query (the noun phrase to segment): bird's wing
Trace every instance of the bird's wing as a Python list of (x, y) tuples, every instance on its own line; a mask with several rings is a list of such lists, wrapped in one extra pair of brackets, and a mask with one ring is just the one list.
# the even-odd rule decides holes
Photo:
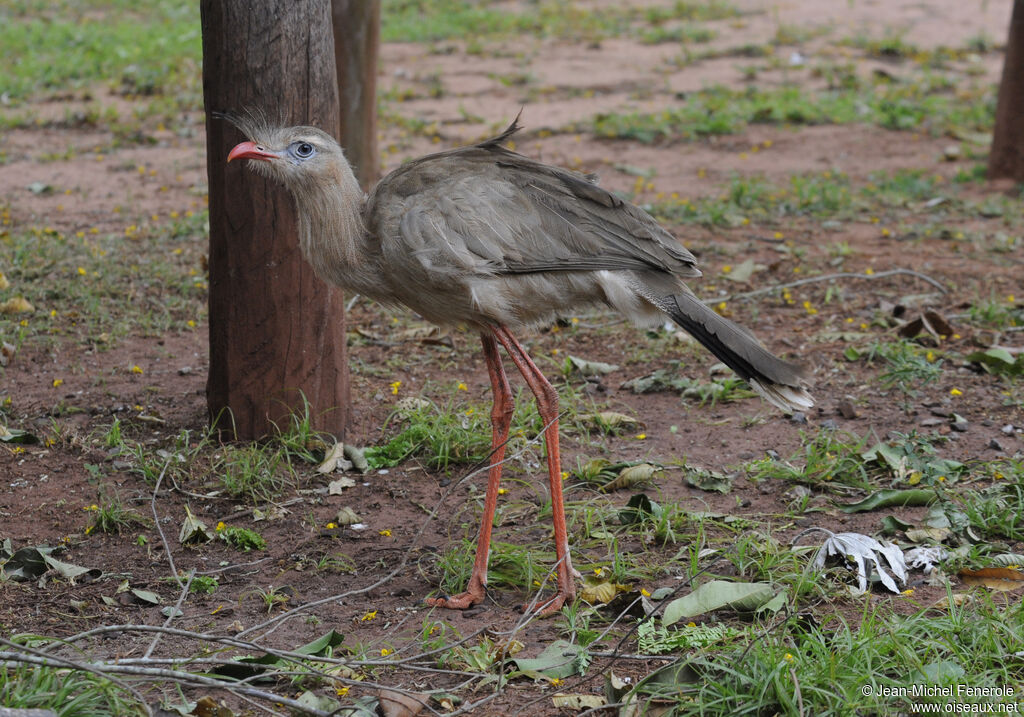
[(414, 257), (434, 274), (484, 273), (493, 275), (550, 272), (610, 270), (634, 270), (662, 272), (681, 277), (699, 276), (694, 256), (643, 211), (576, 174), (527, 159), (495, 145), (481, 145), (419, 159), (383, 179), (370, 203), (381, 215), (375, 218), (383, 252), (401, 252), (404, 257)]

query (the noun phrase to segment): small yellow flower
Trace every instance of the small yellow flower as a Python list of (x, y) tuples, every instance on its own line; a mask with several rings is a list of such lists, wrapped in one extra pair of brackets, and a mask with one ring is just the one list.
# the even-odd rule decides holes
[(694, 628), (697, 626), (695, 622), (692, 621), (687, 623), (686, 627)]
[(873, 224), (877, 224), (881, 221), (878, 217), (872, 216), (869, 221)]
[(401, 381), (395, 381), (390, 384), (391, 391), (393, 395), (397, 395), (399, 393), (399, 389), (401, 385)]
[(504, 495), (507, 494), (508, 490), (504, 488), (499, 488), (498, 490), (498, 494), (500, 495)]
[(334, 529), (337, 527), (335, 523), (331, 522), (330, 522), (326, 524), (326, 528), (330, 530)]
[(776, 231), (773, 235), (774, 239), (779, 240), (784, 238), (784, 236), (782, 232)]
[(865, 330), (869, 328), (869, 325), (866, 323), (862, 322), (859, 326), (859, 327), (861, 330)]
[(865, 269), (865, 274), (868, 275), (872, 275), (875, 273), (874, 272), (873, 268), (869, 267)]
[(956, 388), (954, 388), (950, 390), (950, 395), (954, 397), (958, 397), (962, 395), (963, 395), (963, 393), (960, 389)]
[(645, 440), (647, 437), (645, 433), (640, 433), (634, 437), (638, 440)]
[(84, 267), (79, 266), (78, 268), (77, 266), (77, 273), (82, 276), (84, 276), (88, 273)]
[(458, 382), (460, 383), (457, 386), (457, 390), (466, 391), (468, 391), (468, 387), (466, 383), (462, 382)]
[(216, 532), (220, 532), (226, 529), (227, 526), (225, 522), (221, 521), (219, 521), (216, 526), (215, 529)]
[(555, 687), (556, 687), (562, 684), (563, 680), (559, 678), (556, 677), (551, 679), (550, 684)]
[(784, 654), (783, 658), (787, 663), (791, 663), (794, 662), (795, 658), (792, 654), (788, 652)]
[(53, 380), (52, 385), (55, 388), (59, 387), (64, 383), (63, 379), (58, 378)]
[(723, 265), (721, 269), (722, 273), (726, 274), (731, 272), (732, 270), (732, 266), (727, 264)]
[(909, 588), (905, 590), (900, 593), (905, 596), (910, 596), (914, 594), (914, 588)]
[(1013, 304), (1016, 300), (1014, 294), (1008, 294), (1006, 298), (1007, 303)]
[(392, 653), (392, 650), (388, 648), (382, 648), (380, 652), (382, 657), (386, 657)]
[(716, 308), (719, 313), (725, 312), (727, 309), (727, 302), (724, 302), (724, 301), (719, 303), (716, 307)]
[(350, 688), (348, 686), (344, 686), (336, 689), (336, 695), (340, 697), (345, 697), (348, 693)]
[(567, 471), (562, 471), (561, 474), (561, 480), (565, 480), (569, 478), (570, 473)]
[(86, 535), (90, 535), (94, 528), (95, 527), (90, 525), (85, 528), (84, 533)]
[(389, 529), (386, 529), (378, 531), (381, 536), (385, 537), (389, 537), (391, 536), (391, 532)]
[(929, 362), (933, 362), (937, 359), (933, 351), (929, 350), (926, 354), (926, 360)]
[(645, 588), (641, 588), (641, 592), (640, 590), (642, 596), (650, 598), (651, 597), (651, 593), (646, 589)]
[(361, 621), (371, 621), (377, 617), (378, 611), (374, 610), (366, 613), (362, 616)]
[(186, 323), (189, 328), (193, 328), (197, 325), (196, 324), (194, 320), (188, 320)]
[(939, 475), (936, 480), (939, 482), (945, 482), (946, 480), (946, 476), (942, 475)]
[(143, 369), (137, 365), (133, 365), (130, 370), (132, 374), (143, 374)]
[(806, 300), (803, 302), (803, 306), (806, 312), (810, 315), (814, 315), (818, 313), (818, 309), (814, 308), (809, 300)]
[(887, 237), (891, 235), (891, 231), (887, 228), (882, 228), (881, 230), (881, 234), (883, 237)]

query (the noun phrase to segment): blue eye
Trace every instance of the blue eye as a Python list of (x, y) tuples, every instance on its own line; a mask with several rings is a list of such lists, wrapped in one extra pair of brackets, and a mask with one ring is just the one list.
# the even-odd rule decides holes
[(303, 159), (308, 158), (314, 154), (314, 148), (309, 142), (301, 142), (294, 145), (294, 154), (298, 157)]

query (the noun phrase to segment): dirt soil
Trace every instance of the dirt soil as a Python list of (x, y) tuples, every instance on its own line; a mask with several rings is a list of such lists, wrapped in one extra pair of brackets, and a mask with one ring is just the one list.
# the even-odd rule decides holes
[[(216, 594), (188, 596), (175, 626), (206, 633), (235, 634), (272, 618), (256, 590), (284, 589), (289, 609), (342, 594), (286, 620), (263, 643), (287, 650), (334, 628), (353, 643), (415, 655), (426, 611), (417, 600), (436, 590), (436, 555), (475, 533), (484, 475), (462, 482), (469, 467), (434, 472), (414, 461), (362, 476), (340, 495), (327, 495), (327, 478), (303, 467), (300, 485), (271, 519), (252, 522), (252, 505), (208, 495), (203, 486), (164, 486), (156, 497), (131, 458), (111, 452), (98, 441), (118, 417), (129, 440), (174, 453), (174, 437), (187, 430), (198, 441), (206, 430), (207, 328), (203, 322), (192, 331), (121, 339), (110, 348), (57, 339), (43, 347), (26, 344), (3, 370), (0, 395), (11, 397), (7, 425), (59, 437), (50, 445), (0, 448), (0, 535), (15, 546), (62, 545), (60, 560), (102, 570), (102, 579), (0, 584), (0, 623), (8, 631), (67, 636), (101, 624), (163, 624), (162, 608), (113, 597), (120, 582), (158, 593), (166, 606), (179, 600), (168, 564), (220, 578)], [(794, 288), (792, 305), (774, 295), (755, 302), (727, 301), (733, 318), (753, 328), (771, 350), (800, 359), (810, 367), (817, 407), (804, 417), (787, 418), (756, 399), (713, 405), (682, 401), (674, 392), (635, 396), (621, 384), (685, 356), (689, 375), (706, 379), (712, 360), (683, 339), (659, 338), (663, 350), (651, 352), (646, 334), (601, 314), (525, 337), (528, 348), (554, 375), (567, 353), (622, 367), (597, 381), (577, 383), (584, 398), (641, 419), (644, 428), (602, 440), (567, 434), (562, 459), (567, 470), (590, 458), (687, 464), (727, 472), (772, 450), (785, 458), (798, 451), (801, 434), (836, 429), (881, 440), (897, 431), (944, 435), (939, 455), (964, 462), (1021, 454), (1023, 415), (1003, 401), (1004, 384), (964, 362), (948, 364), (940, 379), (909, 396), (879, 386), (880, 365), (844, 359), (847, 342), (821, 337), (865, 324), (880, 339), (893, 334), (871, 322), (900, 305), (910, 313), (932, 309), (949, 318), (956, 332), (941, 349), (965, 354), (992, 338), (967, 325), (964, 309), (982, 296), (1024, 296), (1020, 255), (996, 255), (955, 239), (882, 233), (876, 224), (849, 221), (827, 231), (811, 220), (787, 220), (786, 226), (673, 227), (682, 242), (698, 255), (706, 276), (692, 287), (708, 299), (837, 270), (865, 276), (898, 267), (922, 272), (949, 289), (943, 293), (911, 275), (839, 280)], [(381, 49), (380, 88), (413, 94), (398, 111), (438, 124), (435, 135), (412, 135), (392, 124), (382, 126), (383, 163), (390, 168), (411, 156), (477, 139), (525, 109), (517, 150), (550, 162), (599, 173), (606, 188), (634, 191), (633, 166), (650, 171), (654, 185), (638, 201), (663, 193), (695, 198), (714, 194), (736, 172), (761, 174), (772, 182), (810, 171), (843, 171), (858, 185), (877, 169), (922, 168), (948, 179), (972, 160), (943, 160), (949, 139), (854, 125), (784, 128), (754, 125), (741, 135), (655, 145), (597, 139), (584, 131), (563, 131), (601, 112), (657, 110), (677, 105), (681, 93), (712, 84), (743, 87), (742, 62), (730, 57), (675, 68), (673, 43), (647, 45), (622, 37), (595, 44), (529, 41), (517, 53), (512, 43), (483, 57), (467, 55), (465, 47), (386, 44)], [(61, 232), (123, 232), (126, 226), (204, 206), (206, 183), (203, 123), (196, 114), (186, 134), (154, 130), (155, 143), (92, 151), (112, 144), (106, 129), (49, 127), (4, 132), (0, 198), (10, 207), (13, 227), (46, 226)], [(474, 335), (455, 332), (449, 346), (392, 338), (418, 320), (359, 300), (350, 311), (353, 416), (347, 439), (356, 445), (376, 445), (398, 398), (436, 393), (462, 381), (473, 399), (486, 400), (489, 385)], [(769, 40), (780, 23), (833, 31), (775, 53), (830, 58), (835, 37), (894, 29), (920, 47), (961, 46), (981, 32), (1002, 39), (1009, 16), (1009, 0), (969, 4), (948, 0), (833, 4), (799, 0), (780, 5), (742, 0), (743, 22), (719, 22), (714, 46)], [(646, 491), (661, 502), (753, 518), (783, 544), (809, 524), (872, 533), (879, 528), (877, 514), (845, 515), (834, 510), (834, 494), (814, 492), (804, 518), (789, 518), (790, 486), (749, 481), (741, 471), (730, 494), (707, 493), (685, 485), (678, 470), (668, 470)], [(484, 606), (442, 617), (460, 633), (514, 634), (533, 655), (560, 635), (558, 620), (524, 622), (515, 608), (530, 596), (524, 587), (493, 589)], [(536, 447), (508, 466), (508, 500), (519, 507), (501, 515), (496, 539), (519, 545), (544, 545), (550, 537), (546, 521), (528, 511), (546, 501), (541, 454)], [(176, 538), (186, 505), (210, 527), (221, 521), (259, 530), (269, 547), (244, 555), (216, 541), (200, 548), (181, 548)], [(162, 528), (166, 544), (152, 524), (121, 536), (86, 531), (101, 486)], [(519, 680), (477, 713), (548, 714), (555, 688)], [(90, 645), (111, 657), (139, 657), (153, 638), (130, 632)], [(398, 670), (385, 680), (411, 690), (458, 684), (462, 677)], [(945, 594), (920, 582), (913, 600), (873, 593), (869, 599), (909, 613)], [(680, 548), (651, 546), (639, 539), (619, 545), (622, 558), (650, 561)], [(603, 496), (569, 480), (568, 500), (625, 503), (631, 492)], [(766, 267), (746, 282), (726, 282), (723, 268), (749, 258)], [(38, 113), (58, 116), (84, 103), (80, 96), (39, 102)], [(600, 693), (604, 677), (595, 669), (560, 690)], [(366, 529), (326, 528), (345, 505), (360, 515)], [(988, 236), (1000, 230), (1000, 219), (976, 219), (962, 229)], [(352, 560), (346, 570), (314, 569), (318, 561), (340, 553)], [(689, 578), (680, 571), (638, 588), (677, 587)], [(1001, 53), (983, 57), (985, 79), (997, 82)], [(829, 246), (845, 241), (853, 251), (835, 270)], [(529, 75), (535, 94), (498, 79), (510, 74)], [(616, 673), (644, 672), (651, 664), (617, 661)], [(77, 147), (71, 159), (43, 162), (39, 157)], [(54, 186), (52, 194), (34, 194), (25, 188), (35, 181)], [(914, 521), (927, 509), (906, 507), (893, 512)], [(597, 554), (573, 556), (579, 566), (610, 559)], [(440, 82), (439, 98), (422, 91), (426, 82)], [(1004, 188), (977, 185), (977, 199)], [(785, 244), (802, 249), (803, 257), (778, 251)], [(952, 413), (967, 421), (953, 431)], [(859, 615), (863, 604), (839, 608)]]

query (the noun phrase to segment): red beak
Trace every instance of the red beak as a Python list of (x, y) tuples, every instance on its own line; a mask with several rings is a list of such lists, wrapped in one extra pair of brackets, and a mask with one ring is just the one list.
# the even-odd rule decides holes
[(251, 141), (246, 141), (235, 146), (230, 152), (227, 157), (227, 163), (235, 159), (254, 159), (268, 161), (278, 158), (278, 154), (271, 152)]

